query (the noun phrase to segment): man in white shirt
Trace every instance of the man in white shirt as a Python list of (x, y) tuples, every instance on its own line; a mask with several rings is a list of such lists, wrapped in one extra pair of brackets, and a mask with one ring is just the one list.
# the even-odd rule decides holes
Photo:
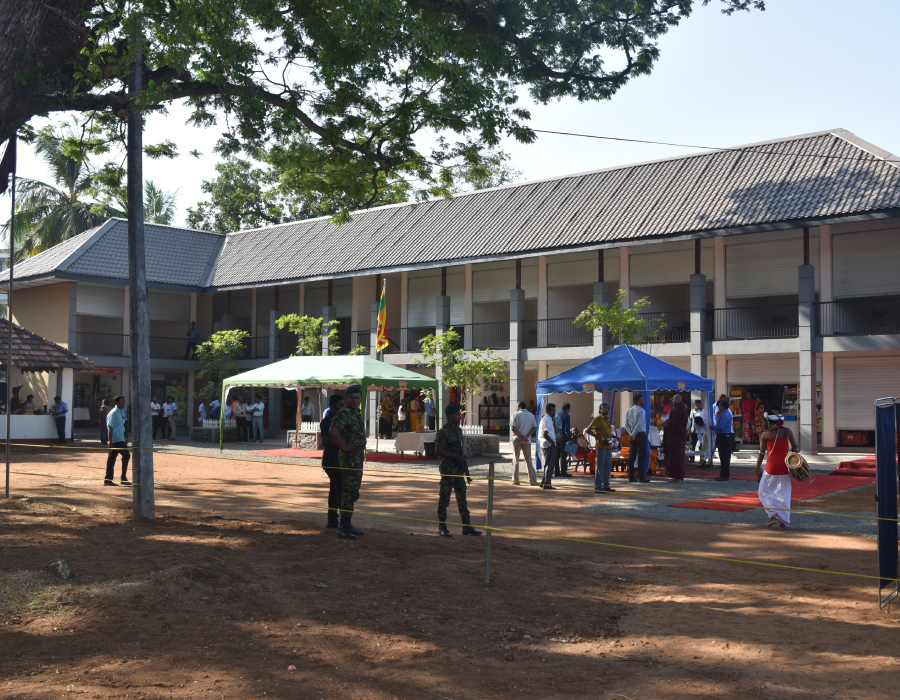
[(198, 416), (200, 425), (202, 426), (204, 421), (208, 419), (208, 409), (205, 400), (201, 399), (198, 410)]
[(301, 408), (302, 418), (303, 422), (313, 422), (314, 419), (315, 409), (308, 396), (303, 398), (303, 403)]
[(541, 449), (541, 457), (544, 473), (541, 485), (543, 489), (554, 489), (551, 483), (554, 469), (556, 445), (556, 433), (553, 420), (556, 412), (556, 408), (555, 404), (551, 403), (546, 406), (546, 413), (541, 419), (538, 431), (539, 445)]
[(178, 407), (172, 396), (168, 396), (166, 403), (162, 405), (163, 417), (167, 424), (167, 438), (171, 440), (176, 440)]
[[(632, 406), (626, 414), (625, 429), (629, 433), (630, 441), (628, 471), (630, 482), (648, 483), (649, 479), (645, 477), (644, 465), (646, 461), (648, 445), (646, 427), (646, 412), (644, 408), (644, 396), (635, 392)], [(635, 475), (635, 460), (638, 464), (637, 470), (638, 476)]]
[(263, 442), (264, 436), (263, 415), (264, 417), (265, 404), (262, 399), (258, 399), (257, 401), (248, 407), (248, 411), (252, 419), (251, 441)]
[(151, 403), (152, 439), (156, 439), (157, 431), (161, 432), (161, 437), (165, 437), (165, 429), (161, 420), (162, 410), (161, 406), (158, 401), (158, 398), (155, 394), (152, 398)]
[(521, 400), (518, 404), (518, 409), (511, 421), (511, 430), (514, 436), (513, 442), (514, 452), (514, 467), (513, 484), (519, 484), (519, 468), (520, 452), (523, 452), (528, 471), (530, 484), (537, 485), (536, 472), (532, 463), (530, 438), (536, 431), (536, 421), (534, 415), (527, 410), (527, 404)]
[(247, 408), (242, 396), (238, 396), (231, 406), (232, 415), (236, 422), (237, 442), (249, 441), (249, 432), (246, 418), (247, 412)]

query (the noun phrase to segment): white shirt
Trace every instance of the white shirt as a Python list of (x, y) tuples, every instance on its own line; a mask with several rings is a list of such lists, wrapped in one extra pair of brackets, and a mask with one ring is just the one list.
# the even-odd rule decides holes
[(709, 425), (707, 418), (705, 409), (696, 409), (692, 411), (691, 415), (690, 432), (697, 432), (697, 428), (694, 424), (694, 419), (698, 417), (702, 418), (704, 422), (704, 427), (700, 429), (702, 430)]
[(314, 407), (311, 401), (302, 405), (302, 416), (311, 418), (314, 414)]
[(154, 416), (158, 416), (161, 408), (160, 404), (155, 402), (151, 402), (151, 415)]
[(398, 407), (398, 420), (403, 421), (406, 419), (406, 415), (403, 407), (402, 405)]
[(536, 420), (533, 414), (524, 409), (519, 409), (512, 417), (511, 425), (522, 437), (525, 442), (529, 441), (528, 435), (536, 425)]
[(169, 417), (173, 416), (177, 411), (177, 403), (174, 402), (170, 403), (165, 403), (162, 407), (164, 416)]
[(207, 407), (205, 403), (201, 403), (199, 407), (199, 417), (200, 421), (206, 421), (208, 416), (207, 411)]
[(247, 411), (251, 412), (254, 417), (259, 417), (263, 416), (265, 405), (262, 401), (258, 401), (249, 407)]
[[(540, 425), (538, 430), (539, 444), (542, 449), (555, 445), (555, 429), (553, 423), (553, 418), (546, 413), (541, 419)], [(550, 437), (550, 441), (546, 440), (544, 435), (545, 431)]]
[(634, 438), (638, 434), (642, 432), (646, 432), (646, 413), (643, 406), (633, 405), (626, 414), (626, 418), (624, 426), (630, 437)]

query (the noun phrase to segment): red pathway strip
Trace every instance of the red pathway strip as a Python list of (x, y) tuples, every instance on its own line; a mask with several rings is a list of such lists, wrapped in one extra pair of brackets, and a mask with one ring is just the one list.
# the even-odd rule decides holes
[[(868, 477), (836, 475), (813, 475), (805, 482), (792, 482), (792, 501), (798, 501), (813, 498), (858, 486), (867, 485), (874, 482), (874, 476)], [(762, 505), (758, 497), (758, 493), (754, 491), (735, 495), (698, 501), (668, 504), (672, 507), (702, 509), (740, 512)]]
[[(366, 454), (366, 462), (373, 462), (399, 463), (404, 462), (434, 462), (439, 460), (412, 456), (405, 456), (383, 453), (370, 453)], [(320, 459), (323, 455), (322, 451), (306, 450), (294, 448), (286, 448), (282, 449), (278, 449), (253, 452), (255, 454), (274, 456), (300, 457), (305, 458)]]

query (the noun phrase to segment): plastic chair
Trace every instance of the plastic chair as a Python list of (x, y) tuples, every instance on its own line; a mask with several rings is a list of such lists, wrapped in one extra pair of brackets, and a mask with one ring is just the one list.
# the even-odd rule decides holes
[(587, 440), (584, 436), (579, 436), (576, 440), (576, 444), (578, 449), (573, 456), (573, 472), (577, 473), (578, 466), (582, 466), (584, 473), (588, 472), (589, 466), (588, 453), (591, 448)]

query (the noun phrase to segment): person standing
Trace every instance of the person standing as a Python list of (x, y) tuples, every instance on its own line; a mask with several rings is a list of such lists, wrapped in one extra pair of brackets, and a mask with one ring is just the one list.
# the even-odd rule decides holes
[(408, 428), (405, 408), (401, 400), (398, 405), (398, 432), (408, 432)]
[(386, 395), (381, 403), (379, 421), (379, 434), (382, 439), (391, 439), (393, 436), (393, 419), (394, 405), (389, 395)]
[(753, 427), (756, 409), (757, 401), (753, 396), (752, 392), (747, 391), (744, 398), (741, 403), (741, 413), (742, 417), (741, 434), (741, 440), (744, 445), (752, 442), (756, 442)]
[(359, 499), (366, 445), (366, 431), (360, 409), (362, 398), (360, 384), (347, 386), (346, 393), (345, 406), (336, 413), (329, 429), (329, 433), (333, 442), (339, 449), (339, 465), (341, 472), (341, 495), (340, 522), (337, 535), (340, 539), (355, 539), (365, 533), (351, 525), (355, 502)]
[(247, 423), (246, 419), (247, 409), (242, 396), (237, 396), (235, 401), (231, 405), (232, 416), (236, 422), (237, 442), (243, 442), (249, 440), (248, 436)]
[[(648, 442), (646, 428), (646, 412), (644, 408), (645, 400), (643, 394), (635, 393), (633, 399), (633, 406), (627, 411), (624, 427), (630, 438), (630, 443), (628, 467), (629, 482), (649, 483), (645, 470), (645, 463), (649, 466), (647, 459)], [(634, 466), (637, 460), (637, 474)]]
[(108, 399), (103, 399), (99, 413), (100, 435), (100, 441), (103, 446), (108, 446), (109, 430), (106, 419), (112, 408), (112, 402)]
[(157, 431), (161, 432), (161, 436), (165, 438), (165, 430), (163, 426), (162, 415), (162, 408), (158, 401), (158, 396), (152, 396), (150, 408), (152, 425), (152, 439), (156, 439)]
[(441, 458), (439, 468), (441, 476), (439, 488), (438, 513), (439, 528), (438, 535), (445, 537), (453, 537), (446, 526), (447, 510), (450, 500), (451, 492), (455, 493), (456, 501), (463, 525), (462, 535), (475, 536), (483, 534), (471, 526), (466, 494), (467, 486), (466, 482), (471, 483), (472, 479), (466, 476), (466, 460), (463, 450), (461, 423), (461, 408), (459, 404), (450, 403), (445, 410), (447, 421), (435, 437), (435, 454)]
[(718, 401), (718, 410), (714, 424), (715, 438), (715, 443), (720, 462), (720, 474), (716, 481), (730, 481), (730, 464), (732, 452), (733, 428), (733, 415), (726, 397)]
[(539, 446), (541, 450), (541, 457), (544, 473), (541, 484), (542, 488), (552, 490), (552, 480), (556, 458), (555, 454), (556, 450), (556, 442), (554, 422), (554, 418), (556, 411), (556, 405), (550, 402), (546, 407), (546, 413), (541, 419), (538, 430), (539, 440)]
[(685, 474), (685, 447), (688, 437), (688, 429), (689, 419), (688, 410), (680, 394), (675, 394), (672, 400), (672, 409), (669, 414), (665, 430), (666, 443), (665, 452), (667, 474), (672, 482), (677, 483), (683, 482)]
[(303, 422), (313, 422), (314, 419), (315, 409), (308, 396), (304, 396), (301, 408), (301, 416)]
[[(783, 427), (784, 421), (783, 416), (775, 412), (770, 412), (765, 416), (767, 425), (765, 431), (759, 436), (760, 448), (757, 459), (757, 475), (759, 483), (759, 499), (770, 517), (765, 526), (770, 527), (778, 525), (781, 530), (790, 526), (790, 512), (792, 487), (791, 478), (785, 462), (788, 451), (797, 449), (796, 441), (791, 430)], [(764, 456), (766, 460), (764, 470), (761, 469)]]
[(204, 421), (208, 420), (208, 408), (205, 399), (201, 399), (198, 409), (198, 418), (199, 424), (202, 428)]
[(215, 397), (209, 404), (210, 411), (209, 416), (212, 419), (218, 419), (220, 415), (221, 402)]
[(163, 419), (165, 423), (166, 438), (172, 440), (176, 440), (178, 406), (172, 396), (167, 396), (166, 403), (162, 406), (163, 414)]
[(592, 420), (585, 433), (595, 438), (596, 444), (595, 478), (594, 485), (595, 491), (612, 492), (616, 490), (610, 487), (610, 478), (612, 466), (612, 428), (609, 418), (609, 405), (603, 402), (598, 409), (598, 415)]
[(520, 458), (520, 453), (524, 453), (524, 457), (529, 475), (529, 481), (532, 486), (537, 485), (537, 479), (531, 456), (531, 437), (535, 434), (537, 429), (536, 420), (533, 414), (527, 410), (525, 401), (520, 401), (511, 422), (511, 431), (514, 436), (513, 442), (514, 452), (514, 465), (513, 484), (520, 484), (519, 476)]
[(426, 420), (426, 426), (428, 430), (435, 430), (436, 424), (434, 412), (434, 408), (435, 406), (433, 400), (429, 397), (424, 402), (424, 409)]
[[(691, 413), (690, 426), (690, 443), (692, 452), (695, 452), (699, 443), (700, 451), (706, 450), (706, 426), (707, 420), (705, 411), (703, 408), (701, 400), (694, 400), (694, 408)], [(701, 458), (700, 465), (701, 469), (706, 466), (706, 462), (705, 458)], [(695, 461), (695, 457), (693, 454), (690, 458), (691, 463)]]
[(329, 408), (325, 413), (320, 427), (323, 440), (323, 452), (321, 464), (329, 479), (328, 508), (326, 529), (339, 529), (339, 511), (341, 506), (342, 486), (342, 473), (340, 468), (339, 457), (340, 450), (331, 437), (330, 428), (335, 416), (345, 405), (344, 396), (334, 393), (329, 399)]
[(196, 322), (191, 321), (187, 336), (188, 338), (187, 347), (184, 359), (195, 359), (196, 351), (199, 341), (199, 337), (200, 333), (196, 326)]
[(554, 424), (556, 441), (555, 466), (555, 475), (561, 477), (572, 478), (568, 471), (568, 460), (569, 454), (564, 447), (572, 441), (570, 413), (571, 405), (567, 402), (562, 405), (562, 409), (554, 415)]
[(117, 453), (122, 455), (122, 461), (121, 484), (130, 485), (127, 479), (127, 470), (130, 458), (125, 433), (125, 421), (124, 416), (125, 398), (118, 395), (115, 399), (115, 406), (106, 417), (109, 434), (109, 448), (104, 485), (109, 486), (116, 486), (114, 479), (114, 470)]
[(58, 444), (63, 445), (67, 444), (66, 435), (66, 419), (69, 409), (66, 403), (59, 396), (54, 397), (55, 404), (53, 408), (53, 412), (58, 438)]
[(265, 402), (261, 399), (257, 399), (255, 403), (248, 407), (248, 412), (251, 416), (252, 424), (251, 441), (257, 441), (262, 444), (264, 437), (264, 420)]

